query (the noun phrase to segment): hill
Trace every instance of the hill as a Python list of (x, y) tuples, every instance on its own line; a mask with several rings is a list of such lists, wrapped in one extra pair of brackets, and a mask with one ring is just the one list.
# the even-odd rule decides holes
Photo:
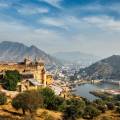
[[(120, 80), (120, 55), (115, 55), (111, 56), (105, 59), (99, 61), (94, 64), (90, 65), (91, 66), (84, 68), (86, 69), (81, 69), (79, 72), (79, 74), (83, 75), (81, 76), (89, 76), (89, 78), (106, 79), (113, 79)], [(84, 72), (84, 75), (83, 74)]]
[(35, 59), (35, 57), (43, 59), (47, 65), (58, 65), (61, 63), (58, 60), (53, 57), (52, 57), (43, 51), (39, 49), (35, 46), (33, 46), (33, 45), (29, 47), (21, 43), (15, 42), (3, 41), (5, 42), (1, 42), (0, 45), (0, 61), (15, 61), (20, 62), (18, 61), (23, 61), (24, 58), (29, 56), (31, 59)]
[(86, 66), (90, 65), (95, 62), (99, 60), (100, 60), (100, 58), (96, 56), (90, 54), (78, 52), (79, 51), (76, 51), (72, 52), (58, 52), (53, 54), (53, 56), (61, 60), (62, 61), (66, 62), (69, 63), (67, 62), (74, 63), (78, 64), (82, 66)]

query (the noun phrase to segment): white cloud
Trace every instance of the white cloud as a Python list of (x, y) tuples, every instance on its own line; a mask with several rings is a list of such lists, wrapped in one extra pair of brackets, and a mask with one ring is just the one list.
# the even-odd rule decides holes
[[(51, 30), (45, 29), (34, 29), (18, 23), (16, 22), (6, 22), (0, 21), (0, 27), (1, 25), (0, 34), (0, 41), (15, 41), (23, 43), (27, 45), (32, 45), (32, 44), (37, 46), (39, 48), (45, 50), (51, 51), (52, 48), (53, 50), (55, 45), (56, 47), (56, 42), (60, 41), (60, 39), (62, 39), (60, 35), (56, 32)], [(51, 47), (52, 46), (54, 47)]]
[(93, 28), (93, 31), (95, 27), (100, 29), (102, 30), (111, 31), (115, 31), (120, 32), (120, 21), (108, 16), (92, 16), (80, 18), (77, 18), (73, 16), (64, 16), (62, 17), (55, 18), (49, 17), (44, 17), (39, 19), (38, 22), (41, 24), (48, 26), (62, 28), (68, 31), (73, 30), (78, 31), (80, 30), (81, 32), (88, 28)]
[[(57, 31), (53, 29), (33, 28), (30, 27), (19, 23), (17, 22), (4, 21), (0, 21), (0, 27), (1, 25), (0, 34), (0, 41), (5, 41), (3, 40), (12, 41), (17, 41), (23, 43), (27, 45), (35, 45), (39, 48), (46, 51), (50, 51), (48, 52), (51, 53), (59, 51), (78, 51), (95, 54), (95, 55), (99, 56), (106, 56), (111, 55), (116, 53), (120, 53), (120, 49), (119, 45), (120, 43), (119, 38), (120, 40), (120, 36), (118, 33), (102, 31), (99, 31), (94, 28), (95, 23), (93, 22), (97, 21), (96, 24), (101, 23), (101, 20), (97, 19), (91, 21), (94, 23), (88, 23), (88, 21), (87, 20), (83, 20), (70, 16), (65, 16), (67, 17), (62, 17), (64, 18), (59, 20), (62, 21), (64, 21), (62, 25), (65, 24), (65, 25), (69, 27), (68, 31), (63, 33), (61, 31), (57, 32)], [(109, 28), (108, 31), (111, 31)], [(102, 25), (104, 23), (103, 21)], [(61, 27), (61, 24), (59, 24), (60, 25)], [(102, 50), (101, 48), (102, 45)]]
[(8, 8), (10, 6), (6, 3), (0, 3), (0, 8)]
[(17, 11), (21, 14), (26, 15), (41, 14), (44, 13), (48, 13), (49, 12), (48, 8), (45, 8), (33, 6), (25, 6), (21, 8), (20, 7)]
[(62, 28), (66, 30), (69, 30), (70, 27), (74, 27), (75, 25), (80, 23), (82, 21), (73, 16), (63, 16), (61, 17), (55, 17), (57, 18), (49, 17), (44, 17), (39, 19), (38, 22), (38, 23), (43, 24), (49, 26), (55, 27)]
[(41, 18), (38, 22), (42, 24), (44, 24), (50, 26), (58, 27), (66, 29), (67, 28), (67, 24), (66, 26), (65, 21), (59, 18), (55, 18), (47, 17), (43, 17), (45, 18)]
[(98, 27), (102, 29), (109, 30), (115, 30), (120, 32), (120, 21), (118, 20), (113, 19), (112, 17), (104, 16), (97, 16), (99, 17), (95, 16), (89, 16), (91, 17), (87, 17), (83, 18), (84, 21), (90, 24)]
[(55, 7), (61, 8), (60, 7), (60, 2), (63, 0), (41, 0), (39, 1), (43, 1)]

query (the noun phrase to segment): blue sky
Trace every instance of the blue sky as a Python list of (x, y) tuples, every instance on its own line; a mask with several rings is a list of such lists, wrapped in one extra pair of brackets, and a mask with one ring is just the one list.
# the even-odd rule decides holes
[(52, 53), (62, 51), (79, 51), (92, 54), (103, 57), (109, 56), (113, 54), (120, 54), (120, 0), (0, 0), (0, 41), (17, 41), (25, 44), (29, 46), (33, 44), (34, 45), (48, 53)]

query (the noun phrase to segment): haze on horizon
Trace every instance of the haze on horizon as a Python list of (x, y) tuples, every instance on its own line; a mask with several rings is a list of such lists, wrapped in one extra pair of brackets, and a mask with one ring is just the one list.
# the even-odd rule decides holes
[(106, 57), (115, 54), (120, 54), (120, 0), (0, 0), (0, 42), (5, 41), (12, 41), (19, 42), (23, 43), (27, 45), (34, 45), (48, 53), (53, 53), (63, 51), (78, 51), (91, 54), (102, 57)]

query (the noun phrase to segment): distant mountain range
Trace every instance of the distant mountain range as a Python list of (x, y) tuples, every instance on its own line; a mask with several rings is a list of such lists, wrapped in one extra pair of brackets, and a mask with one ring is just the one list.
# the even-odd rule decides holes
[(57, 65), (61, 64), (60, 61), (53, 57), (49, 55), (43, 51), (34, 46), (33, 45), (29, 47), (23, 44), (17, 42), (13, 42), (5, 41), (3, 42), (1, 42), (0, 45), (0, 61), (23, 61), (24, 58), (29, 57), (33, 60), (34, 58), (35, 60), (35, 57), (43, 59), (47, 65)]
[(97, 61), (100, 60), (100, 57), (95, 56), (90, 54), (78, 52), (76, 51), (74, 52), (58, 52), (53, 54), (52, 56), (53, 56), (63, 61), (69, 63), (67, 62), (75, 63), (82, 66), (88, 66)]
[(120, 55), (114, 55), (112, 56), (107, 58), (99, 61), (94, 64), (91, 65), (91, 66), (84, 68), (86, 69), (81, 69), (78, 74), (85, 76), (89, 76), (89, 78), (106, 79), (113, 79), (120, 80)]

